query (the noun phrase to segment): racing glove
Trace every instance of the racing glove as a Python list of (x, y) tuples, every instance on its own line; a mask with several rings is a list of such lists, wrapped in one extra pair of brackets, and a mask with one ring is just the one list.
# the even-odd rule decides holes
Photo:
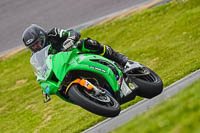
[(70, 49), (71, 48), (73, 47), (71, 46), (74, 46), (76, 42), (80, 39), (81, 36), (79, 32), (75, 32), (77, 31), (70, 29), (72, 30), (68, 30), (69, 34), (70, 33), (66, 40), (63, 42), (63, 50), (66, 51)]
[(63, 47), (62, 51), (66, 51), (70, 49), (74, 46), (75, 42), (76, 41), (72, 38), (70, 37), (66, 39), (63, 43)]

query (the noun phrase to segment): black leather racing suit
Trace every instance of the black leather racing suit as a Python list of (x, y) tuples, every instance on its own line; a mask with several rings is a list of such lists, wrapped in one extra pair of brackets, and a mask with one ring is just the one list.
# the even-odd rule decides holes
[(103, 56), (107, 58), (116, 62), (123, 67), (124, 67), (128, 60), (129, 59), (125, 56), (115, 51), (110, 47), (106, 45), (104, 45), (95, 40), (89, 39), (91, 38), (83, 39), (79, 40), (81, 36), (80, 33), (72, 29), (70, 30), (65, 30), (56, 28), (52, 28), (48, 33), (48, 43), (51, 44), (52, 47), (51, 52), (52, 50), (52, 54), (62, 51), (64, 48), (64, 44), (67, 44), (64, 42), (73, 41), (74, 44), (77, 44), (77, 48), (82, 51), (84, 52), (88, 52), (98, 54)]

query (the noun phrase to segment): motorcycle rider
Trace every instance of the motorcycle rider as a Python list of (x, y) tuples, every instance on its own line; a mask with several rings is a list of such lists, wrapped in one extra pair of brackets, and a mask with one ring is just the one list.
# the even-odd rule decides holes
[(106, 45), (104, 45), (95, 40), (89, 39), (91, 38), (83, 39), (79, 40), (81, 36), (80, 33), (72, 29), (68, 30), (61, 29), (53, 27), (49, 32), (46, 31), (41, 27), (35, 24), (33, 24), (28, 27), (27, 27), (23, 33), (22, 38), (25, 45), (27, 47), (31, 50), (33, 54), (47, 46), (47, 45), (51, 45), (50, 49), (49, 54), (55, 54), (62, 51), (66, 51), (72, 47), (72, 46), (77, 45), (77, 48), (83, 52), (88, 52), (98, 54), (103, 56), (118, 63), (120, 66), (124, 67), (128, 61), (127, 57), (115, 51), (110, 47)]
[[(32, 51), (32, 55), (41, 50), (47, 46), (50, 45), (50, 50), (49, 48), (48, 54), (55, 54), (62, 51), (66, 51), (72, 47), (73, 46), (77, 46), (78, 49), (83, 52), (87, 52), (101, 55), (105, 57), (118, 63), (124, 70), (130, 68), (130, 62), (127, 57), (115, 51), (110, 47), (106, 45), (104, 45), (95, 40), (93, 40), (89, 38), (79, 40), (81, 36), (80, 33), (72, 29), (68, 30), (61, 29), (57, 28), (53, 28), (48, 32), (43, 29), (43, 28), (35, 24), (33, 24), (28, 27), (25, 30), (22, 35), (22, 38), (25, 45), (27, 47)], [(44, 95), (46, 100), (44, 100), (44, 102), (48, 102), (50, 100), (50, 96), (42, 90), (43, 95)]]

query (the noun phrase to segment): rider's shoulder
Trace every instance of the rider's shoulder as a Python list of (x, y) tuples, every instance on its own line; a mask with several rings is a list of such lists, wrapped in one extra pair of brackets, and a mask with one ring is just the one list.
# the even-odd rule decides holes
[(58, 28), (55, 27), (51, 28), (48, 32), (48, 36), (56, 36), (58, 33)]

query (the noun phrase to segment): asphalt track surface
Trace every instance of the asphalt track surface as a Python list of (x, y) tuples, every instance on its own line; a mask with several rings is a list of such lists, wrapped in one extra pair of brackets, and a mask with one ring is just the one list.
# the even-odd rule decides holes
[(85, 24), (89, 22), (90, 24), (96, 22), (96, 20), (100, 20), (106, 16), (112, 15), (112, 14), (134, 6), (139, 6), (155, 0), (1, 0), (0, 3), (0, 55), (6, 53), (11, 50), (16, 49), (23, 46), (21, 38), (23, 32), (26, 27), (33, 23), (40, 25), (48, 30), (53, 27), (57, 27), (67, 29), (71, 27), (76, 27)]
[(109, 118), (103, 121), (83, 132), (84, 133), (106, 133), (111, 131), (118, 127), (123, 125), (134, 118), (137, 115), (139, 115), (153, 107), (159, 103), (167, 99), (168, 99), (180, 91), (184, 89), (188, 86), (190, 85), (197, 80), (200, 79), (200, 70), (198, 70), (192, 73), (180, 80), (165, 88), (164, 87), (164, 91), (161, 94), (157, 96), (152, 99), (145, 99), (126, 109), (122, 111), (119, 115), (119, 116), (113, 118)]

